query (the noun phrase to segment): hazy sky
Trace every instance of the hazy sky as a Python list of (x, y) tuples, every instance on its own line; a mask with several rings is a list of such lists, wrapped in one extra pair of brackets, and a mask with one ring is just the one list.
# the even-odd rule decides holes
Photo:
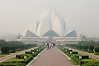
[(33, 18), (35, 18), (39, 16), (43, 11), (49, 8), (55, 8), (55, 10), (63, 16), (67, 22), (66, 27), (67, 25), (67, 31), (69, 31), (73, 29), (75, 29), (78, 33), (82, 33), (92, 36), (99, 36), (99, 0), (0, 0), (0, 34), (5, 33), (16, 33), (14, 34), (21, 32), (25, 30), (29, 23), (33, 21)]

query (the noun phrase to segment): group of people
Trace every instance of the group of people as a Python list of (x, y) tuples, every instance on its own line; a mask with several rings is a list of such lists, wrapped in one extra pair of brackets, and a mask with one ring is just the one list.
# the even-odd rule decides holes
[(47, 50), (55, 47), (55, 44), (50, 42), (48, 44), (47, 42), (45, 43), (46, 47)]

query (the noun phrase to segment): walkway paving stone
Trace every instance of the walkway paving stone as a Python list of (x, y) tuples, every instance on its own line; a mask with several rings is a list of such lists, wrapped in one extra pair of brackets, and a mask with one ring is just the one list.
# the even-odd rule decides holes
[(63, 52), (61, 52), (56, 48), (54, 48), (50, 50), (43, 49), (45, 50), (36, 58), (37, 59), (33, 61), (30, 65), (31, 66), (74, 66), (64, 54), (61, 53)]

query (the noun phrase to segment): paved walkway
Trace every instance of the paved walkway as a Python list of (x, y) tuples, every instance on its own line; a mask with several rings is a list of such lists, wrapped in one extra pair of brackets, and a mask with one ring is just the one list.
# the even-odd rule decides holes
[(16, 56), (17, 55), (24, 54), (26, 52), (24, 51), (29, 51), (34, 49), (37, 48), (36, 46), (35, 48), (33, 48), (26, 50), (20, 51), (16, 53), (10, 55), (0, 58), (0, 62), (4, 61), (11, 58)]
[(92, 58), (99, 60), (99, 56), (93, 55), (92, 54), (81, 51), (74, 49), (67, 47), (65, 47), (74, 51), (77, 51), (78, 53), (90, 56)]
[(63, 52), (61, 52), (56, 48), (54, 48), (50, 50), (43, 49), (45, 50), (36, 58), (37, 59), (33, 61), (30, 65), (31, 66), (74, 66), (64, 54), (61, 53)]

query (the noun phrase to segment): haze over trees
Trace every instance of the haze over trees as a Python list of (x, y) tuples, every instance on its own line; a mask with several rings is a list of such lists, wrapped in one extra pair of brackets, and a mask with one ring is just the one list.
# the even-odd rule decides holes
[(24, 44), (23, 42), (17, 41), (11, 41), (7, 42), (4, 40), (0, 40), (0, 45), (1, 51), (3, 54), (14, 53), (14, 52), (22, 50), (31, 48), (37, 46), (37, 44)]

